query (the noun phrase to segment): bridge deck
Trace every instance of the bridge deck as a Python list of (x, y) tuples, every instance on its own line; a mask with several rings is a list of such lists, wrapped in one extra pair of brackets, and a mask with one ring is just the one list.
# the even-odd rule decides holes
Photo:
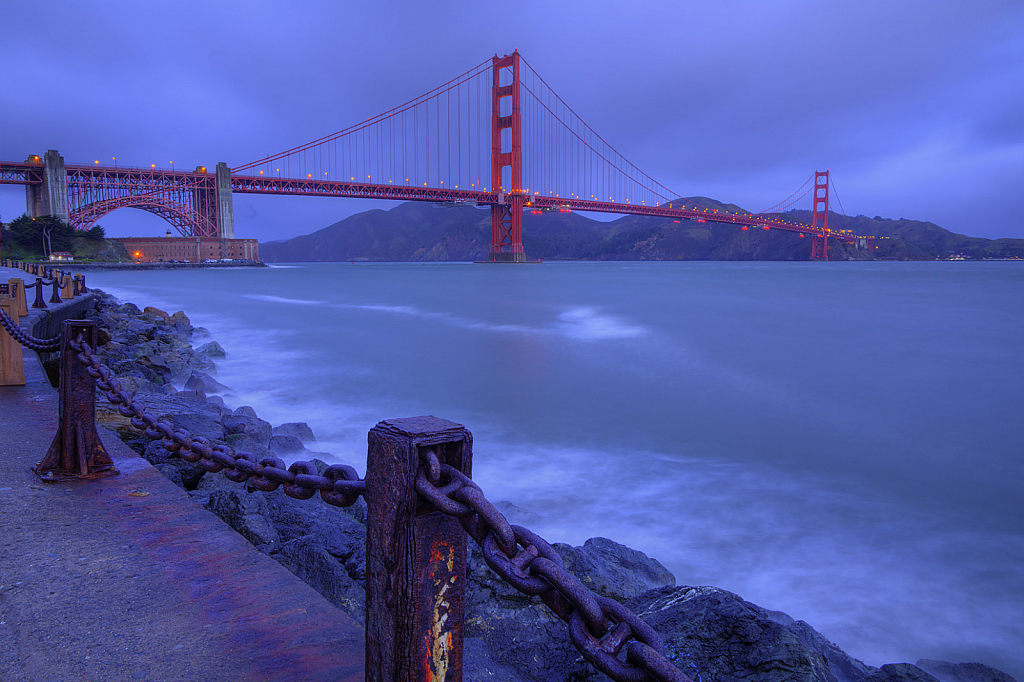
[(106, 430), (100, 433), (121, 474), (87, 483), (42, 484), (30, 470), (48, 448), (56, 426), (57, 398), (31, 354), (26, 354), (26, 386), (0, 388), (0, 679), (12, 682), (44, 680), (239, 680), (363, 680), (363, 629), (274, 561), (260, 553), (216, 517), (207, 512)]

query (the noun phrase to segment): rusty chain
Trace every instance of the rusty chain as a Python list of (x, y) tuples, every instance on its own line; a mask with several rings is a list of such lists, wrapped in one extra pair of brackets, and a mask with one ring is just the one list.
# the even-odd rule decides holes
[[(524, 596), (536, 596), (568, 625), (570, 640), (587, 661), (616, 682), (693, 682), (664, 655), (663, 639), (631, 610), (612, 599), (596, 595), (565, 569), (562, 558), (544, 538), (523, 527), (510, 524), (485, 496), (481, 488), (461, 471), (440, 462), (436, 453), (426, 449), (415, 483), (417, 492), (441, 512), (457, 518), (469, 536), (481, 547), (487, 565)], [(320, 476), (312, 462), (297, 461), (287, 468), (281, 459), (270, 457), (257, 461), (254, 455), (211, 442), (154, 417), (126, 391), (81, 336), (69, 345), (111, 403), (151, 440), (160, 440), (164, 448), (212, 473), (221, 472), (235, 483), (248, 481), (254, 489), (270, 492), (281, 486), (289, 497), (307, 500), (318, 492), (324, 502), (334, 506), (351, 506), (367, 488), (352, 466), (331, 465)], [(618, 658), (624, 649), (626, 661)]]
[[(458, 518), (466, 531), (481, 547), (485, 561), (498, 575), (524, 595), (536, 596), (568, 625), (570, 639), (586, 660), (603, 673), (617, 682), (692, 682), (663, 654), (664, 646), (659, 635), (633, 612), (614, 600), (596, 595), (565, 569), (561, 557), (548, 542), (528, 529), (512, 524), (487, 500), (479, 486), (461, 472), (439, 461), (435, 452), (426, 451), (416, 481), (416, 491), (443, 513)], [(618, 657), (624, 648), (626, 656), (625, 662)]]
[(45, 340), (36, 338), (30, 335), (13, 319), (4, 311), (0, 309), (0, 324), (19, 344), (40, 353), (56, 352), (60, 347), (61, 339), (60, 335)]
[(144, 406), (132, 400), (131, 394), (123, 390), (109, 368), (102, 363), (81, 336), (69, 345), (77, 354), (78, 360), (84, 364), (90, 376), (96, 380), (97, 387), (106, 392), (109, 402), (117, 406), (120, 414), (131, 419), (131, 424), (152, 440), (160, 440), (163, 447), (170, 452), (177, 453), (186, 461), (199, 464), (205, 470), (212, 473), (222, 472), (230, 480), (236, 482), (248, 481), (254, 489), (270, 492), (283, 485), (285, 494), (296, 499), (308, 499), (318, 492), (324, 502), (333, 506), (352, 506), (365, 491), (365, 482), (360, 480), (355, 469), (346, 465), (330, 465), (321, 476), (312, 462), (298, 461), (287, 467), (281, 459), (272, 457), (257, 460), (255, 455), (244, 452), (236, 452), (229, 445), (213, 444), (204, 437), (194, 437), (184, 428), (175, 429), (169, 422), (161, 420), (146, 412)]

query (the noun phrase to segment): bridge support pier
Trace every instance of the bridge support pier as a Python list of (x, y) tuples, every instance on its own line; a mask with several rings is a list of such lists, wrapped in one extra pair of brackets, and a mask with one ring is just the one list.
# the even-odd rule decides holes
[[(44, 168), (42, 185), (26, 185), (26, 213), (33, 218), (49, 215), (55, 216), (67, 223), (69, 219), (67, 183), (67, 177), (64, 160), (56, 150), (48, 150), (43, 158)], [(33, 161), (39, 157), (30, 157), (29, 162)]]
[(219, 236), (223, 239), (234, 239), (235, 235), (233, 223), (233, 204), (231, 178), (230, 170), (225, 162), (219, 162), (216, 167), (216, 193)]

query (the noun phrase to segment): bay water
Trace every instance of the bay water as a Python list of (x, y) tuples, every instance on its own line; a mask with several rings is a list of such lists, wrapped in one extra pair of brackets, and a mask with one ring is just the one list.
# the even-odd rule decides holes
[(987, 663), (1024, 680), (1024, 264), (1018, 262), (854, 263), (618, 262), (523, 265), (337, 263), (229, 269), (88, 272), (88, 283), (140, 306), (184, 311), (228, 351), (216, 377), (230, 388), (228, 406), (251, 405), (269, 422), (307, 421), (319, 439), (313, 448), (365, 471), (366, 431), (381, 419), (431, 414), (465, 424), (474, 434), (474, 478), (490, 498), (523, 507), (525, 524), (551, 541), (581, 544), (590, 537), (605, 536), (660, 559), (684, 585), (714, 585), (809, 623), (849, 653), (872, 665), (926, 658)]

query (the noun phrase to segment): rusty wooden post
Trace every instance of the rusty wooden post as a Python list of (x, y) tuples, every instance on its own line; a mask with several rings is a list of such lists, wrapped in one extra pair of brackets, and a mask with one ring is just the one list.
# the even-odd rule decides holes
[[(0, 326), (0, 386), (20, 386), (25, 384), (23, 357), (22, 349), (20, 343), (9, 334), (4, 328)], [(0, 300), (0, 307), (15, 323), (19, 319), (16, 298), (5, 297)]]
[(59, 411), (57, 432), (44, 458), (33, 470), (44, 481), (76, 480), (118, 474), (110, 457), (105, 450), (95, 427), (95, 381), (88, 373), (85, 365), (78, 360), (76, 351), (69, 344), (82, 336), (83, 342), (95, 348), (98, 334), (95, 321), (86, 320), (67, 320), (62, 323), (59, 386)]
[(72, 277), (70, 273), (61, 273), (61, 290), (60, 295), (63, 300), (69, 300), (75, 297)]
[(426, 452), (433, 450), (441, 461), (471, 476), (472, 434), (463, 426), (434, 416), (381, 421), (369, 433), (365, 500), (367, 504), (366, 614), (366, 682), (462, 682), (462, 673), (467, 537), (457, 519), (441, 513), (419, 497), (415, 489), (416, 476)]
[(11, 293), (18, 305), (18, 314), (25, 317), (28, 313), (24, 282), (22, 278), (12, 278), (8, 280)]

